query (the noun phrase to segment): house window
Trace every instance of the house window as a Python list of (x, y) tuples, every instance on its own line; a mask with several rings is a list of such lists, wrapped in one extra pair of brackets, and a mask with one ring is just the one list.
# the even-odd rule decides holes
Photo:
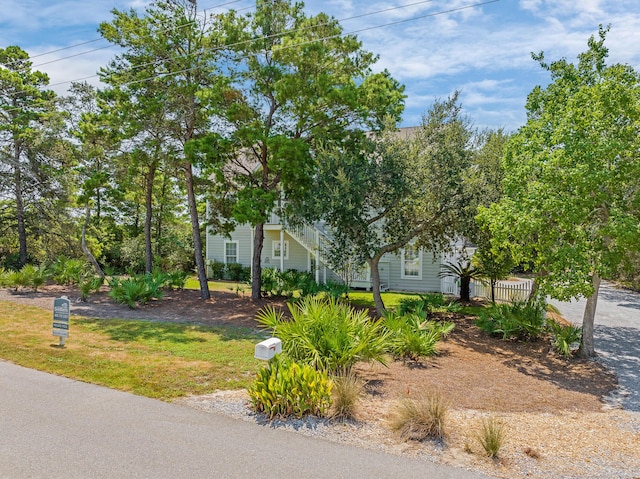
[(408, 246), (401, 250), (401, 277), (407, 279), (415, 279), (419, 280), (422, 279), (422, 254), (420, 250), (412, 246)]
[(238, 263), (238, 241), (225, 241), (225, 264)]
[(282, 250), (281, 246), (281, 242), (278, 240), (276, 241), (272, 241), (272, 258), (276, 259), (280, 259), (282, 254), (283, 253), (284, 253), (284, 258), (284, 259), (288, 259), (289, 242), (288, 241), (284, 241), (284, 252)]

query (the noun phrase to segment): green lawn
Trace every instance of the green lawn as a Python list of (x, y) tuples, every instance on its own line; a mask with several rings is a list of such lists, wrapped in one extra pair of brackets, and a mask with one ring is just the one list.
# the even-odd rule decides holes
[(58, 339), (52, 335), (52, 316), (50, 311), (0, 300), (0, 358), (28, 367), (145, 396), (168, 400), (182, 395), (211, 393), (218, 389), (234, 389), (249, 386), (261, 362), (253, 358), (254, 346), (261, 338), (252, 330), (232, 327), (216, 328), (156, 322), (71, 318), (70, 335), (65, 348), (57, 347)]

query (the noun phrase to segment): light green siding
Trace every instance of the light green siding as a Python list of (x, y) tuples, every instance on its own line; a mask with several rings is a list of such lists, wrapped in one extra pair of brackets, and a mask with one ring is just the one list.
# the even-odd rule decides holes
[(389, 259), (388, 268), (389, 266), (389, 282), (387, 286), (389, 290), (428, 292), (432, 292), (441, 291), (441, 281), (438, 275), (440, 268), (440, 255), (435, 255), (430, 252), (423, 252), (421, 268), (422, 275), (422, 279), (402, 278), (401, 269), (401, 256), (399, 251), (397, 254), (388, 255)]

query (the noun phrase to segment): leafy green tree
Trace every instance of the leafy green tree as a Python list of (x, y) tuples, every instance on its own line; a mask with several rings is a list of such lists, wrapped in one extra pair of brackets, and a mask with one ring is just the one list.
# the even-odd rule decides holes
[[(403, 89), (387, 72), (371, 73), (371, 67), (377, 59), (375, 55), (363, 50), (359, 41), (352, 35), (344, 35), (339, 22), (323, 13), (308, 17), (303, 11), (303, 5), (285, 0), (257, 0), (255, 12), (242, 19), (236, 19), (229, 35), (238, 39), (235, 45), (234, 92), (225, 116), (230, 127), (230, 135), (209, 138), (208, 145), (200, 145), (200, 150), (209, 156), (215, 176), (223, 186), (212, 192), (213, 210), (237, 223), (250, 223), (254, 229), (252, 269), (252, 298), (260, 298), (261, 260), (264, 237), (264, 224), (282, 196), (294, 204), (312, 184), (313, 169), (320, 145), (326, 142), (343, 146), (362, 138), (364, 131), (380, 129), (386, 115), (398, 120), (403, 109)], [(224, 218), (217, 225), (224, 225)]]
[[(134, 11), (113, 11), (114, 20), (100, 24), (100, 31), (105, 39), (123, 48), (124, 52), (116, 57), (100, 74), (103, 81), (114, 87), (127, 87), (130, 93), (146, 97), (144, 107), (155, 113), (158, 108), (166, 109), (166, 127), (171, 135), (171, 146), (180, 148), (182, 152), (177, 161), (177, 166), (182, 170), (191, 223), (195, 258), (200, 286), (200, 296), (204, 299), (210, 298), (203, 256), (197, 193), (197, 176), (194, 172), (198, 157), (189, 154), (188, 144), (210, 132), (213, 127), (213, 121), (219, 116), (220, 96), (227, 81), (220, 71), (221, 43), (224, 30), (219, 17), (198, 13), (195, 0), (156, 0), (146, 7), (145, 16), (141, 17)], [(143, 161), (153, 161), (149, 156)]]
[(19, 250), (18, 267), (24, 266), (29, 258), (28, 245), (29, 224), (40, 233), (49, 235), (48, 227), (66, 203), (68, 185), (64, 176), (65, 160), (59, 140), (62, 127), (61, 116), (57, 110), (56, 97), (53, 91), (43, 89), (49, 81), (45, 73), (33, 70), (27, 53), (17, 46), (10, 46), (0, 51), (0, 193), (12, 199), (12, 228), (17, 231)]
[(510, 248), (516, 260), (530, 262), (537, 274), (541, 292), (562, 300), (580, 296), (588, 297), (584, 315), (580, 354), (584, 357), (594, 356), (593, 327), (601, 276), (609, 274), (628, 250), (637, 250), (640, 243), (640, 185), (637, 180), (640, 175), (639, 135), (640, 119), (640, 75), (628, 65), (606, 65), (608, 51), (604, 44), (607, 29), (601, 27), (597, 39), (593, 35), (588, 42), (588, 50), (580, 55), (575, 65), (563, 59), (547, 64), (542, 53), (532, 56), (552, 76), (548, 87), (536, 87), (530, 94), (527, 101), (528, 121), (510, 141), (504, 161), (504, 195), (501, 201), (481, 213), (480, 219), (490, 225), (495, 243)]
[(445, 101), (436, 101), (425, 115), (421, 126), (410, 131), (398, 132), (390, 128), (370, 145), (363, 141), (362, 149), (347, 151), (335, 148), (322, 153), (318, 162), (317, 191), (322, 191), (321, 195), (311, 195), (308, 203), (332, 228), (337, 255), (352, 255), (357, 262), (369, 264), (371, 273), (373, 294), (378, 315), (382, 315), (385, 307), (380, 294), (379, 262), (386, 253), (393, 253), (410, 244), (433, 251), (447, 249), (464, 224), (461, 213), (464, 203), (463, 177), (470, 164), (470, 143), (472, 132), (457, 103), (458, 94), (454, 94)]

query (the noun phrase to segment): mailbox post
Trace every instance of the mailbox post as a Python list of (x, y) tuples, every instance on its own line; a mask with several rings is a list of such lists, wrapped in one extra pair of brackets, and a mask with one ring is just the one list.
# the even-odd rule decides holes
[(63, 296), (54, 300), (53, 320), (53, 335), (59, 337), (59, 346), (64, 348), (66, 339), (69, 335), (70, 302), (70, 300), (65, 296)]

